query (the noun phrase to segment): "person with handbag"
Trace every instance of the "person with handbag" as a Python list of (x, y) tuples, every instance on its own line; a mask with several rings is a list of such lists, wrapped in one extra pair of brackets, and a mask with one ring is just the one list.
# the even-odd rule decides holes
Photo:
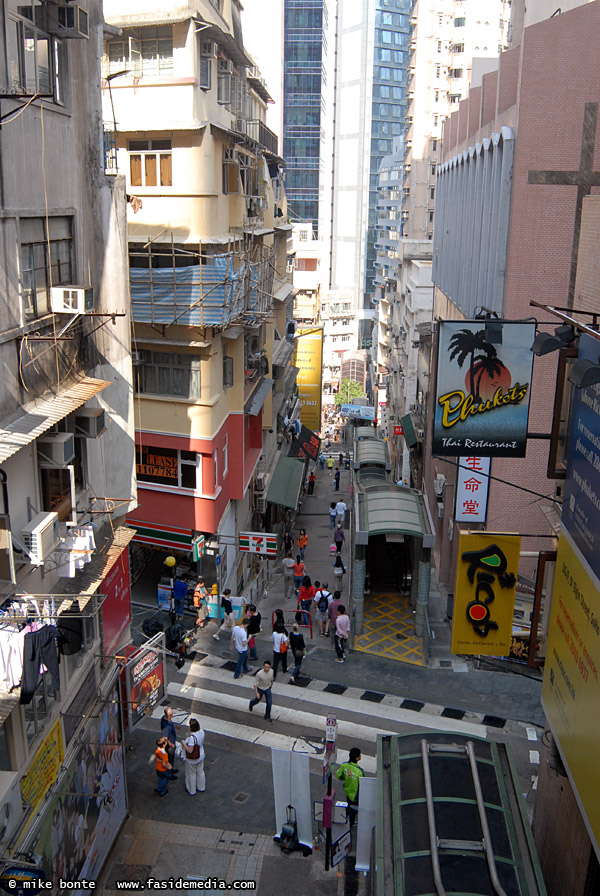
[(273, 647), (273, 678), (276, 679), (277, 670), (280, 662), (281, 662), (283, 672), (287, 673), (287, 654), (289, 642), (287, 632), (284, 626), (280, 624), (276, 624), (272, 635)]
[(207, 609), (208, 591), (205, 585), (204, 579), (201, 577), (198, 581), (196, 588), (193, 595), (193, 603), (197, 613), (196, 626), (202, 629), (206, 627), (207, 623)]
[(198, 792), (204, 792), (206, 788), (204, 765), (205, 756), (204, 743), (205, 734), (196, 718), (191, 718), (189, 723), (190, 735), (182, 743), (185, 754), (185, 784), (186, 790), (190, 795), (194, 795)]
[(290, 683), (295, 684), (295, 679), (299, 676), (302, 663), (305, 653), (305, 643), (303, 634), (299, 632), (299, 627), (297, 623), (294, 623), (292, 632), (290, 633), (289, 642), (293, 657), (295, 662), (295, 666), (290, 678)]
[(227, 630), (231, 633), (234, 626), (234, 618), (232, 604), (230, 599), (231, 591), (230, 589), (224, 589), (221, 599), (221, 607), (224, 613), (224, 620), (220, 627), (212, 637), (219, 642), (219, 635), (222, 631)]
[(346, 572), (346, 568), (339, 553), (336, 553), (334, 562), (333, 567), (333, 572), (336, 579), (337, 590), (342, 591), (343, 577)]
[(297, 541), (297, 543), (300, 553), (300, 558), (303, 562), (306, 548), (308, 543), (308, 536), (305, 529), (303, 527), (300, 531)]

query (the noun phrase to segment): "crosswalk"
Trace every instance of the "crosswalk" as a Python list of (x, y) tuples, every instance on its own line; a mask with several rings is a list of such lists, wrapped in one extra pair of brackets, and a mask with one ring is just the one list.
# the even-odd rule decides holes
[[(288, 684), (288, 676), (279, 675), (273, 690), (272, 726), (263, 721), (264, 704), (259, 704), (251, 714), (247, 705), (253, 694), (253, 675), (249, 674), (236, 680), (221, 657), (209, 656), (185, 666), (185, 680), (168, 683), (168, 698), (173, 706), (181, 707), (177, 722), (187, 723), (186, 713), (192, 713), (198, 717), (205, 732), (229, 738), (267, 750), (274, 748), (306, 753), (316, 765), (322, 761), (327, 714), (337, 717), (338, 747), (343, 751), (354, 745), (360, 746), (362, 753), (361, 765), (368, 774), (376, 774), (376, 736), (387, 733), (403, 734), (415, 729), (442, 730), (468, 736), (507, 740), (520, 754), (521, 776), (525, 790), (534, 785), (540, 754), (533, 748), (539, 734), (534, 726), (509, 721), (502, 731), (486, 725), (481, 714), (467, 713), (460, 719), (443, 716), (444, 707), (421, 703), (419, 711), (403, 708), (404, 698), (396, 695), (377, 695), (380, 702), (370, 702), (363, 689), (347, 687), (343, 694), (331, 693), (326, 681), (312, 680), (305, 688)], [(158, 705), (153, 712), (153, 719), (159, 719), (164, 709)]]

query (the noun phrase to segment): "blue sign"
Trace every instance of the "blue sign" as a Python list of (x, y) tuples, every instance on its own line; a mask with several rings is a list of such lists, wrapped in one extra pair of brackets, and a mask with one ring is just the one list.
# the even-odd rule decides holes
[(215, 559), (215, 563), (216, 567), (219, 567), (221, 565), (222, 559), (221, 554), (217, 555)]
[[(586, 388), (574, 389), (572, 416), (562, 517), (562, 523), (596, 576), (600, 579), (600, 383)], [(597, 362), (599, 354), (598, 342), (590, 336), (581, 335), (578, 356)]]

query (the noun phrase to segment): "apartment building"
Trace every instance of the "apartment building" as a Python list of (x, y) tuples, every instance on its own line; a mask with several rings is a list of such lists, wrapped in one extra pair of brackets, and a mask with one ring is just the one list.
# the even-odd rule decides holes
[[(108, 160), (102, 140), (99, 48), (103, 37), (102, 3), (92, 0), (83, 8), (31, 2), (4, 3), (0, 11), (3, 38), (0, 56), (1, 150), (0, 157), (0, 246), (3, 274), (0, 289), (0, 478), (2, 489), (0, 524), (0, 572), (2, 661), (0, 671), (0, 861), (42, 875), (57, 889), (59, 879), (95, 878), (126, 815), (126, 798), (120, 696), (115, 655), (129, 634), (130, 611), (128, 545), (133, 532), (125, 527), (125, 516), (136, 504), (134, 437), (126, 242), (126, 194), (124, 178), (106, 174)], [(88, 769), (99, 800), (87, 801), (82, 769)]]
[[(253, 569), (235, 547), (236, 532), (275, 524), (263, 495), (277, 448), (277, 424), (289, 411), (294, 383), (290, 376), (293, 344), (286, 334), (291, 314), (291, 284), (287, 277), (289, 225), (276, 135), (264, 125), (269, 91), (243, 45), (239, 3), (198, 0), (184, 9), (109, 0), (104, 11), (115, 33), (105, 43), (104, 115), (109, 124), (114, 111), (117, 164), (140, 208), (127, 216), (134, 347), (137, 467), (140, 505), (128, 519), (139, 543), (189, 557), (195, 542), (212, 542), (221, 558), (221, 581), (238, 594), (253, 576)], [(215, 574), (208, 559), (204, 558), (204, 574)], [(255, 474), (260, 473), (261, 491), (255, 488)]]

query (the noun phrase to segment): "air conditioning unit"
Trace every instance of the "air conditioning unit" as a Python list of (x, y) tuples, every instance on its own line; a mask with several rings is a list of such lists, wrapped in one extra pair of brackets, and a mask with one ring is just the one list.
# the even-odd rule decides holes
[(257, 512), (262, 514), (266, 512), (267, 508), (267, 502), (266, 498), (258, 495), (255, 499), (255, 508)]
[(49, 33), (61, 38), (89, 38), (89, 19), (88, 14), (83, 8), (76, 6), (56, 5), (58, 6), (48, 6), (46, 12), (47, 29)]
[(36, 515), (22, 531), (23, 544), (30, 556), (30, 562), (35, 566), (43, 565), (56, 548), (59, 540), (58, 527), (58, 516), (56, 512), (45, 512)]
[(208, 40), (201, 40), (201, 55), (205, 57), (216, 58), (217, 54), (217, 46), (215, 42)]
[(0, 846), (6, 851), (23, 818), (24, 810), (19, 784), (20, 780), (17, 772), (0, 771)]
[(256, 476), (255, 485), (255, 492), (264, 492), (265, 488), (266, 477), (265, 474), (260, 474)]
[(89, 439), (96, 439), (106, 431), (105, 414), (104, 409), (98, 408), (81, 408), (75, 415), (75, 436)]
[(434, 485), (434, 491), (437, 496), (443, 496), (446, 483), (446, 479), (445, 475), (440, 473), (435, 476)]
[(444, 518), (445, 505), (443, 501), (438, 501), (437, 504), (437, 516), (440, 520)]
[(135, 366), (140, 366), (144, 364), (146, 359), (145, 356), (145, 352), (141, 351), (131, 352), (132, 364)]
[(75, 449), (74, 435), (71, 433), (47, 433), (39, 437), (36, 442), (38, 455), (38, 463), (43, 466), (63, 467), (68, 464), (74, 459)]
[(53, 313), (84, 313), (92, 311), (94, 306), (94, 297), (93, 288), (87, 288), (79, 286), (62, 286), (52, 287), (51, 292), (51, 309)]
[(218, 74), (232, 74), (232, 64), (231, 60), (220, 58), (218, 60)]

